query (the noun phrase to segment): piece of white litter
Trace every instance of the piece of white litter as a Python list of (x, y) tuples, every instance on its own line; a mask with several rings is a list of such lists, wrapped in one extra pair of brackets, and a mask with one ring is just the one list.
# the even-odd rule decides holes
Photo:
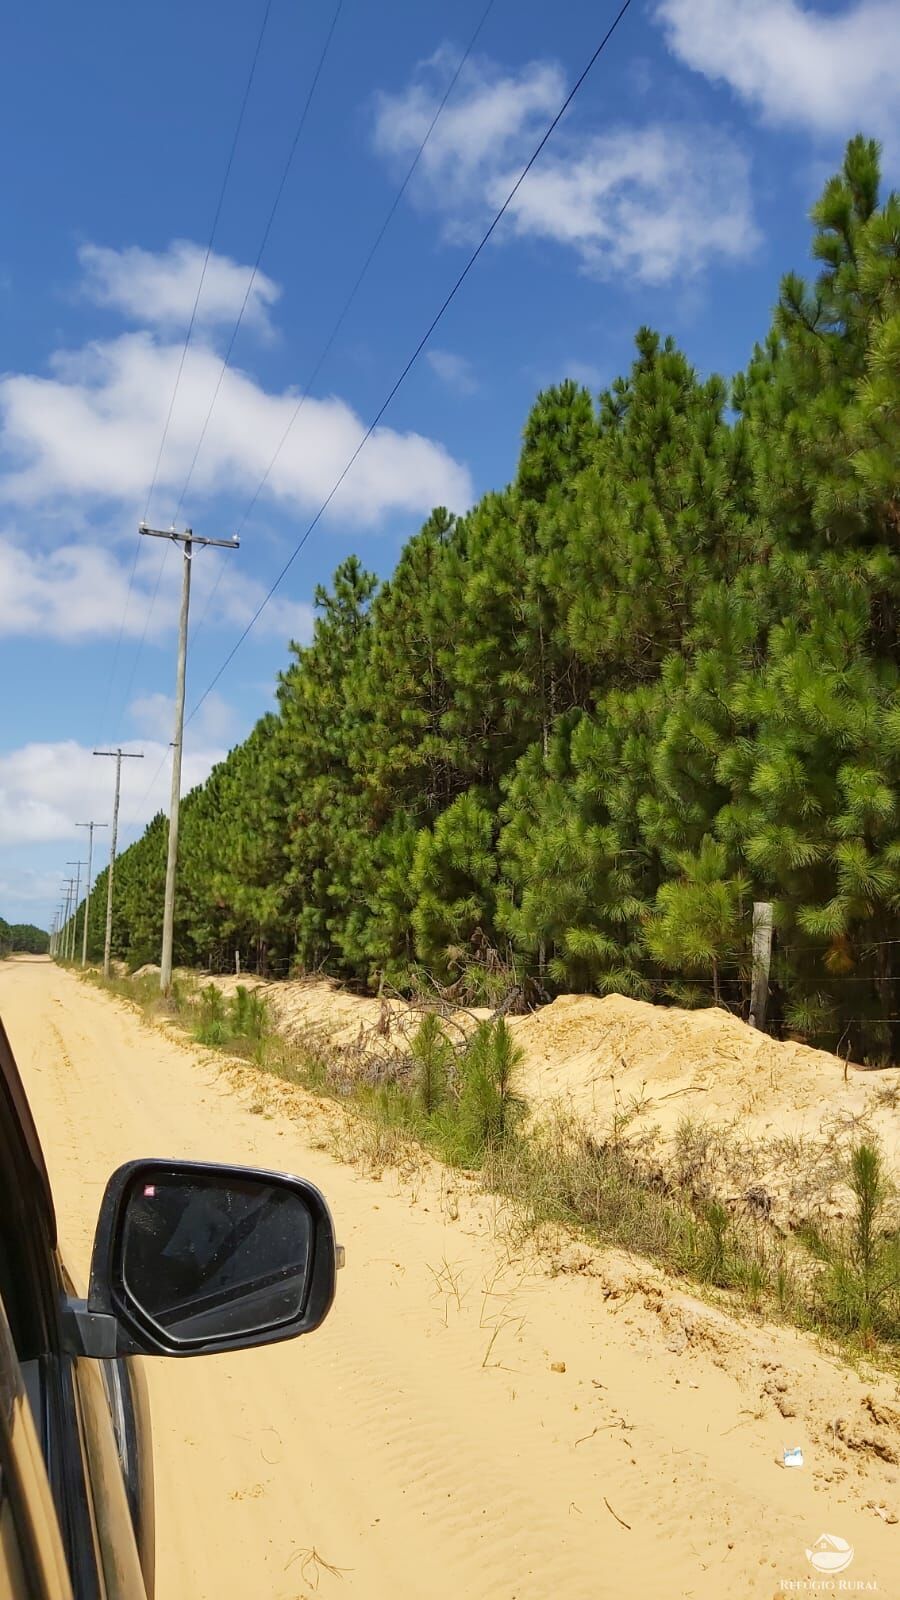
[(799, 1468), (803, 1467), (804, 1463), (803, 1453), (801, 1447), (783, 1450), (783, 1463), (784, 1467)]

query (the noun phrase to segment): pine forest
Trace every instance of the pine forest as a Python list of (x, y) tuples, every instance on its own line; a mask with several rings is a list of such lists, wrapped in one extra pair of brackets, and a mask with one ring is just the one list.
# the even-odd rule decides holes
[[(525, 424), (515, 479), (457, 518), (439, 507), (407, 542), (389, 579), (380, 582), (351, 555), (317, 594), (313, 641), (291, 645), (276, 705), (182, 805), (175, 952), (180, 964), (257, 970), (331, 973), (359, 987), (406, 992), (430, 983), (477, 1001), (511, 982), (538, 998), (573, 990), (726, 1006), (748, 1015), (752, 903), (774, 905), (771, 1029), (833, 1046), (850, 1038), (858, 1059), (896, 1059), (900, 1031), (900, 197), (881, 195), (878, 145), (858, 136), (813, 211), (813, 275), (784, 277), (770, 328), (734, 381), (700, 377), (671, 339), (641, 327), (631, 369), (598, 398), (569, 380), (538, 395)], [(117, 862), (112, 953), (134, 967), (159, 957), (167, 824), (160, 814)], [(102, 953), (107, 894), (103, 872), (91, 901), (90, 948)]]

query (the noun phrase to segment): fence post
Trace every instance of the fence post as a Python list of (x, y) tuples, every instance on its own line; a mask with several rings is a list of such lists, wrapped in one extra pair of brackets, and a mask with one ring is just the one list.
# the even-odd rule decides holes
[(762, 1030), (765, 1025), (766, 1010), (769, 992), (769, 980), (772, 940), (773, 907), (771, 902), (755, 902), (753, 908), (752, 939), (752, 975), (749, 1026)]
[(240, 951), (236, 949), (235, 952), (235, 972), (238, 977), (241, 973), (241, 966)]

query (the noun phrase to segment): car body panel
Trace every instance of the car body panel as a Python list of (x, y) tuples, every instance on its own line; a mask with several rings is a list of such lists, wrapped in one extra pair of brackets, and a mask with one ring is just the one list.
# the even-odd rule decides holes
[(111, 1415), (116, 1445), (148, 1600), (152, 1600), (155, 1581), (155, 1502), (152, 1451), (152, 1431), (149, 1394), (143, 1363), (140, 1358), (114, 1359), (98, 1363)]
[[(12, 1513), (15, 1517), (14, 1542), (26, 1568), (21, 1591), (39, 1600), (72, 1600), (69, 1572), (40, 1444), (3, 1308), (0, 1304), (0, 1467), (4, 1476), (4, 1492), (0, 1499), (0, 1524)], [(11, 1567), (13, 1560), (11, 1531), (0, 1525), (0, 1536)]]
[[(317, 1329), (333, 1302), (336, 1267), (343, 1262), (326, 1200), (306, 1179), (255, 1168), (145, 1158), (116, 1169), (106, 1185), (94, 1240), (88, 1302), (81, 1299), (60, 1254), (51, 1192), (38, 1135), (5, 1031), (0, 1022), (0, 1591), (4, 1574), (30, 1600), (152, 1600), (154, 1583), (154, 1503), (149, 1400), (140, 1355), (185, 1356), (265, 1344)], [(164, 1183), (188, 1185), (185, 1209), (174, 1216), (174, 1238), (178, 1238), (193, 1199), (208, 1196), (207, 1221), (249, 1199), (249, 1210), (236, 1210), (209, 1271), (221, 1272), (238, 1249), (253, 1248), (261, 1207), (294, 1206), (292, 1226), (266, 1235), (274, 1253), (249, 1278), (236, 1270), (224, 1283), (197, 1273), (199, 1222), (181, 1243), (181, 1257), (217, 1311), (217, 1325), (190, 1339), (150, 1314), (170, 1307), (171, 1278), (156, 1265), (146, 1278), (146, 1302), (134, 1290), (124, 1244)], [(279, 1309), (282, 1280), (292, 1282), (291, 1316), (274, 1317)], [(150, 1205), (148, 1236), (168, 1249), (168, 1235), (160, 1235), (155, 1203)], [(248, 1321), (246, 1306), (258, 1288), (267, 1309)], [(150, 1322), (151, 1332), (138, 1325), (139, 1316)], [(242, 1297), (243, 1311), (231, 1320)]]
[[(147, 1481), (148, 1435), (138, 1446), (135, 1437), (142, 1424), (149, 1431), (149, 1408), (141, 1378), (130, 1379), (128, 1360), (116, 1360), (121, 1380), (107, 1389), (99, 1373), (81, 1372), (98, 1364), (68, 1356), (63, 1347), (61, 1307), (73, 1284), (58, 1251), (55, 1213), (38, 1136), (6, 1034), (0, 1022), (0, 1192), (8, 1194), (7, 1241), (11, 1245), (13, 1284), (17, 1288), (14, 1326), (17, 1363), (24, 1360), (30, 1379), (27, 1394), (17, 1365), (24, 1400), (55, 1514), (50, 1519), (59, 1534), (72, 1585), (79, 1600), (152, 1600), (153, 1555), (152, 1480)], [(134, 1526), (115, 1433), (117, 1402), (124, 1446), (131, 1439), (130, 1457), (138, 1524)], [(149, 1527), (140, 1527), (141, 1509), (149, 1510)], [(118, 1494), (109, 1481), (113, 1471), (118, 1479)], [(145, 1553), (146, 1581), (139, 1553)], [(121, 1524), (116, 1530), (114, 1520), (121, 1512)], [(139, 1467), (144, 1462), (143, 1487)]]
[(43, 1214), (51, 1246), (57, 1245), (57, 1227), (51, 1188), (38, 1133), (5, 1029), (0, 1019), (0, 1085), (5, 1091), (21, 1137), (25, 1162)]
[(98, 1363), (85, 1359), (74, 1363), (87, 1477), (91, 1497), (106, 1596), (106, 1600), (142, 1600), (146, 1592), (119, 1454), (111, 1421), (108, 1399)]

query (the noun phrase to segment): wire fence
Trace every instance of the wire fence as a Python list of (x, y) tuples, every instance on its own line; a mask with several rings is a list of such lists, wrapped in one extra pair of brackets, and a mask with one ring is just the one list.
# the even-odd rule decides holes
[[(431, 993), (439, 1001), (458, 995), (464, 1004), (483, 1004), (506, 1011), (531, 1011), (579, 985), (553, 982), (548, 963), (489, 951), (486, 959), (478, 956), (443, 981), (414, 962), (402, 990), (393, 990), (377, 972), (369, 983), (361, 976), (354, 979), (336, 958), (317, 965), (305, 964), (297, 954), (273, 953), (264, 940), (221, 941), (209, 947), (197, 976), (231, 976), (249, 981), (318, 980), (339, 982), (362, 993)], [(795, 985), (789, 990), (775, 962), (770, 979), (765, 1031), (775, 1038), (792, 1040), (834, 1052), (852, 1063), (886, 1067), (900, 1062), (900, 992), (892, 988), (895, 1004), (885, 1005), (883, 982), (900, 983), (900, 976), (821, 974), (810, 982), (808, 1016), (803, 1014), (804, 997)], [(745, 970), (717, 975), (633, 970), (625, 977), (602, 977), (582, 987), (598, 997), (616, 993), (657, 1005), (694, 1009), (717, 1007), (746, 1022), (750, 1017), (751, 977), (749, 961)], [(898, 940), (883, 940), (865, 948), (874, 949), (897, 945)]]

